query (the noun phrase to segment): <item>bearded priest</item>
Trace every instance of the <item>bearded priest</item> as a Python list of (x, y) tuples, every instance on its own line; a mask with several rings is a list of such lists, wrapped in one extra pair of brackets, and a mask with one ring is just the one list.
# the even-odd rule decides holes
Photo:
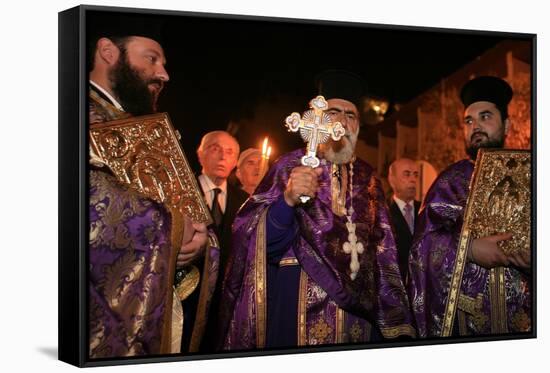
[[(330, 140), (319, 148), (320, 165), (314, 168), (300, 164), (305, 149), (300, 149), (282, 156), (271, 168), (253, 194), (239, 211), (233, 226), (233, 250), (226, 270), (221, 304), (225, 305), (220, 315), (220, 348), (224, 350), (274, 348), (361, 342), (415, 336), (409, 304), (399, 271), (396, 246), (389, 221), (389, 215), (380, 181), (376, 178), (372, 167), (354, 155), (360, 124), (358, 105), (365, 86), (360, 77), (346, 71), (330, 70), (319, 75), (317, 81), (318, 94), (325, 96), (327, 105), (324, 110), (332, 122), (340, 122), (346, 132), (340, 141)], [(310, 197), (307, 203), (300, 202), (303, 196)]]

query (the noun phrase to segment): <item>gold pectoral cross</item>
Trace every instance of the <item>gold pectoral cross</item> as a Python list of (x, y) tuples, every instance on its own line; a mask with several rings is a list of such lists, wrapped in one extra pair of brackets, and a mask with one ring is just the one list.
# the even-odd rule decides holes
[[(301, 159), (301, 164), (312, 168), (319, 167), (320, 161), (316, 156), (318, 145), (327, 142), (329, 137), (336, 141), (340, 140), (345, 133), (345, 129), (340, 122), (336, 122), (332, 123), (330, 118), (324, 111), (328, 108), (328, 104), (323, 96), (317, 96), (309, 102), (310, 110), (306, 111), (302, 118), (298, 112), (294, 112), (286, 118), (285, 123), (289, 131), (294, 132), (300, 131), (300, 135), (307, 144), (306, 153)], [(299, 197), (304, 204), (309, 198), (307, 195)]]

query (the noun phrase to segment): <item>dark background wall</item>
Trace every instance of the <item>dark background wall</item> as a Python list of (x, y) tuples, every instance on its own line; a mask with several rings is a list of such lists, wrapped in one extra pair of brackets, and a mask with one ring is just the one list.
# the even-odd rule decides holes
[[(259, 146), (264, 136), (269, 135), (274, 148), (273, 158), (303, 145), (299, 137), (286, 131), (282, 121), (290, 112), (306, 110), (308, 101), (315, 95), (314, 78), (319, 72), (329, 68), (347, 69), (361, 75), (367, 83), (367, 94), (386, 98), (391, 102), (406, 103), (488, 49), (506, 38), (502, 35), (421, 29), (415, 30), (384, 26), (309, 22), (282, 20), (275, 21), (215, 18), (211, 16), (145, 16), (145, 22), (161, 23), (163, 31), (163, 43), (170, 80), (160, 98), (159, 110), (168, 112), (182, 136), (182, 143), (192, 166), (198, 168), (195, 150), (203, 134), (211, 130), (231, 128), (243, 148)], [(89, 16), (96, 23), (106, 13), (96, 13)]]

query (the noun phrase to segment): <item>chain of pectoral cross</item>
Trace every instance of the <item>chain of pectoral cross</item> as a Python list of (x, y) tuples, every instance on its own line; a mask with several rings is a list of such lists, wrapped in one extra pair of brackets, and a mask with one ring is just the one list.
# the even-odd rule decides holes
[(349, 190), (350, 192), (350, 207), (347, 212), (346, 217), (347, 220), (346, 225), (348, 232), (348, 241), (344, 243), (343, 248), (344, 252), (351, 255), (350, 268), (351, 271), (350, 276), (351, 280), (355, 280), (356, 277), (360, 268), (359, 258), (359, 254), (362, 254), (364, 251), (364, 247), (362, 243), (358, 241), (356, 233), (356, 225), (353, 221), (352, 217), (354, 212), (353, 203), (353, 160), (350, 164), (349, 180), (350, 182)]

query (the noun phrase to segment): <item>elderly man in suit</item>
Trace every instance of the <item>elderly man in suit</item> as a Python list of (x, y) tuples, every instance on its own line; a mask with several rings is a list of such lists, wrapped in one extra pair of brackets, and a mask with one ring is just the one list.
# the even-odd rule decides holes
[(202, 168), (201, 174), (197, 177), (206, 201), (210, 209), (214, 222), (214, 229), (220, 241), (220, 262), (218, 279), (215, 288), (208, 320), (200, 352), (213, 352), (213, 341), (216, 334), (217, 318), (221, 285), (227, 261), (231, 248), (232, 235), (231, 228), (233, 221), (238, 210), (248, 197), (246, 192), (228, 183), (227, 179), (237, 164), (240, 148), (237, 140), (226, 131), (213, 131), (204, 135), (197, 151), (198, 158)]
[(417, 163), (413, 160), (406, 158), (401, 158), (394, 161), (389, 167), (388, 180), (393, 191), (392, 197), (389, 203), (390, 215), (394, 230), (398, 252), (398, 259), (401, 275), (405, 283), (408, 265), (408, 257), (414, 234), (414, 224), (420, 208), (420, 202), (415, 200), (419, 171)]

